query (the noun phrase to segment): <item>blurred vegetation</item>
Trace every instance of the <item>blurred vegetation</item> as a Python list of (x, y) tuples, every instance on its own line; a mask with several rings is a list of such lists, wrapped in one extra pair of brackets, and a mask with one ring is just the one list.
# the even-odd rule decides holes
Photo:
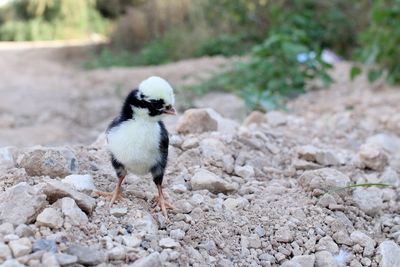
[(20, 41), (43, 40), (66, 39), (80, 38), (87, 35), (91, 32), (105, 33), (109, 24), (107, 20), (101, 16), (95, 7), (95, 0), (15, 0), (4, 6), (0, 7), (0, 40), (5, 41)]
[[(351, 76), (356, 76), (365, 68), (371, 81), (383, 76), (391, 83), (400, 83), (400, 66), (398, 62), (400, 50), (400, 0), (371, 0), (359, 1), (337, 0), (324, 1), (312, 0), (17, 0), (8, 5), (0, 7), (0, 40), (40, 40), (78, 38), (94, 32), (109, 35), (110, 44), (97, 53), (85, 64), (86, 69), (117, 66), (151, 65), (162, 64), (186, 58), (217, 55), (228, 56), (242, 56), (233, 66), (193, 89), (199, 91), (213, 90), (217, 89), (234, 91), (243, 96), (250, 107), (264, 110), (281, 106), (285, 98), (299, 93), (319, 84), (318, 79), (326, 86), (331, 82), (327, 70), (330, 66), (321, 59), (322, 51), (329, 49), (345, 59), (356, 60), (360, 63), (352, 69)], [(303, 59), (299, 61), (299, 54)]]
[[(390, 84), (400, 84), (400, 5), (400, 0), (375, 0), (374, 3), (371, 14), (371, 22), (367, 29), (360, 34), (360, 39), (361, 45), (356, 54), (356, 59), (359, 59), (364, 64), (368, 75), (368, 79), (372, 82), (383, 76)], [(351, 73), (352, 78), (361, 73), (362, 65), (357, 65), (352, 68)]]

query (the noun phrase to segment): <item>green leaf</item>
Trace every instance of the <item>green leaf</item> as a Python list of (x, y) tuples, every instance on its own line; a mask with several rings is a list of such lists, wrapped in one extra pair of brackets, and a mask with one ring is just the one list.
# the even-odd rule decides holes
[(350, 77), (352, 81), (353, 80), (358, 76), (361, 74), (361, 68), (358, 66), (352, 66), (350, 73)]
[(383, 71), (381, 70), (375, 70), (373, 69), (368, 71), (368, 78), (369, 82), (373, 82), (375, 81), (382, 75)]

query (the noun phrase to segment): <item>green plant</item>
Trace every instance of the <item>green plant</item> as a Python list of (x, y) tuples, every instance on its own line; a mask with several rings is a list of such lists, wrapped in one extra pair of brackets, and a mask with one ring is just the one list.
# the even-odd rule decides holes
[[(400, 84), (400, 67), (399, 63), (400, 49), (400, 0), (375, 0), (372, 12), (372, 21), (369, 27), (360, 35), (361, 47), (357, 52), (356, 57), (361, 60), (362, 63), (366, 64), (366, 68), (369, 81), (373, 82), (383, 75), (389, 83), (396, 84)], [(353, 78), (361, 73), (361, 65), (355, 65), (351, 71), (351, 77)]]
[[(252, 109), (269, 110), (281, 107), (283, 106), (283, 102), (286, 97), (298, 94), (305, 90), (309, 82), (317, 78), (323, 80), (327, 86), (332, 81), (326, 70), (331, 66), (322, 61), (320, 56), (321, 54), (317, 47), (313, 47), (308, 37), (304, 31), (300, 30), (291, 29), (287, 31), (282, 29), (281, 31), (273, 31), (269, 36), (262, 44), (254, 47), (247, 60), (235, 64), (232, 69), (218, 75), (196, 88), (197, 90), (218, 89), (234, 91), (244, 98), (248, 107)], [(299, 54), (305, 57), (302, 63), (299, 60)]]
[(134, 54), (124, 50), (116, 52), (108, 48), (103, 48), (98, 55), (93, 55), (88, 61), (84, 62), (83, 67), (86, 69), (107, 68), (115, 66), (123, 67), (134, 66), (137, 60), (134, 56)]

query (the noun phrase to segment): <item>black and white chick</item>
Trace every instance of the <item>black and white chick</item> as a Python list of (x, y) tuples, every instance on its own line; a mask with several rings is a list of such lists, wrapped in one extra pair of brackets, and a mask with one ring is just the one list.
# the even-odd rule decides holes
[(116, 172), (118, 179), (114, 192), (98, 192), (98, 194), (111, 198), (110, 206), (116, 201), (122, 199), (122, 191), (121, 186), (128, 171), (138, 175), (143, 175), (151, 173), (158, 190), (158, 197), (156, 197), (156, 205), (159, 205), (165, 217), (167, 214), (167, 209), (174, 207), (165, 200), (162, 188), (162, 182), (167, 164), (169, 140), (168, 133), (162, 120), (164, 115), (175, 115), (174, 102), (174, 93), (170, 84), (165, 80), (156, 76), (152, 76), (140, 83), (137, 89), (132, 90), (126, 98), (124, 102), (119, 116), (114, 119), (109, 126), (106, 132), (107, 142), (107, 146), (111, 156), (111, 162)]

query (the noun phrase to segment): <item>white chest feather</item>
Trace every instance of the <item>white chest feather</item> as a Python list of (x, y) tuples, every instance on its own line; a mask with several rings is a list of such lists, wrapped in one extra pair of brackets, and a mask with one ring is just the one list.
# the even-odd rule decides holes
[(137, 119), (135, 120), (129, 120), (122, 123), (117, 127), (110, 130), (107, 136), (109, 150), (119, 162), (123, 164), (128, 170), (136, 174), (145, 174), (149, 172), (151, 167), (155, 165), (160, 158), (159, 146), (160, 140), (160, 127), (157, 122), (145, 120)]

